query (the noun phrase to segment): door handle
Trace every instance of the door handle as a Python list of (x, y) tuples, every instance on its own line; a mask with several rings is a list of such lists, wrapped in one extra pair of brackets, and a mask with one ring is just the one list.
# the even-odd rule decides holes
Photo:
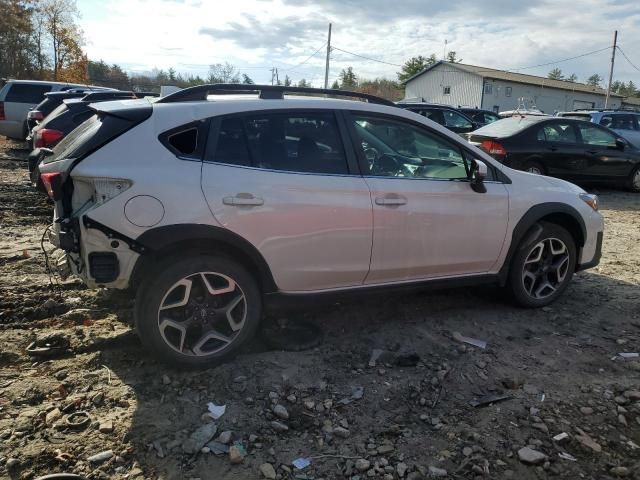
[(244, 193), (240, 193), (233, 196), (227, 196), (223, 198), (223, 204), (233, 206), (260, 206), (264, 204), (264, 200), (259, 197), (255, 197), (251, 194)]
[(552, 146), (548, 148), (550, 149), (549, 150), (553, 152), (557, 151), (558, 149), (558, 147)]
[(408, 203), (407, 198), (398, 195), (394, 196), (377, 197), (374, 202), (378, 205), (389, 206), (393, 206), (404, 205)]

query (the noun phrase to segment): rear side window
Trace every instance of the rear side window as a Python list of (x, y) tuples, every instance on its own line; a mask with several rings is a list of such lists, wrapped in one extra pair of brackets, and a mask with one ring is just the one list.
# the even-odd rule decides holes
[(630, 114), (618, 114), (605, 116), (601, 120), (600, 124), (607, 127), (614, 129), (627, 130), (638, 130), (637, 116)]
[(201, 160), (205, 145), (209, 124), (209, 120), (206, 119), (183, 125), (164, 133), (159, 137), (164, 146), (177, 156), (181, 158), (194, 159)]
[(4, 100), (5, 102), (24, 103), (34, 103), (36, 104), (42, 101), (45, 93), (49, 92), (51, 89), (50, 85), (31, 84), (13, 83)]
[(283, 171), (310, 173), (339, 174), (348, 174), (348, 168), (343, 146), (333, 113), (313, 113), (267, 114), (225, 118), (220, 121), (219, 132), (211, 153), (207, 157), (208, 161)]
[(444, 110), (443, 114), (445, 122), (445, 126), (449, 127), (460, 128), (471, 128), (472, 124), (466, 118), (454, 111)]
[(575, 130), (571, 124), (567, 123), (550, 123), (545, 125), (538, 131), (537, 138), (541, 141), (561, 143), (577, 143), (577, 138)]

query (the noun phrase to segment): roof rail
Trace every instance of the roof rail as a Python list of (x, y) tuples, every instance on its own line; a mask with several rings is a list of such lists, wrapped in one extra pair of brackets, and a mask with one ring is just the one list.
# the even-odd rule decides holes
[(170, 103), (206, 100), (208, 95), (247, 94), (258, 94), (260, 99), (283, 99), (285, 94), (293, 93), (320, 94), (338, 96), (360, 98), (372, 103), (390, 106), (396, 106), (393, 102), (380, 97), (363, 93), (333, 89), (328, 89), (274, 85), (225, 84), (207, 84), (188, 88), (175, 92), (160, 99), (155, 103)]
[(110, 99), (114, 99), (131, 98), (131, 99), (136, 98), (135, 92), (127, 91), (107, 91), (105, 92), (101, 91), (99, 92), (95, 92), (89, 93), (82, 98), (83, 103), (84, 102), (101, 101)]

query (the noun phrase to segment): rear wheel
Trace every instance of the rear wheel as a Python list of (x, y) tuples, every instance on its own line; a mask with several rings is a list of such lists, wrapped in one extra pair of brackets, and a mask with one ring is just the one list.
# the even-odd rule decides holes
[(512, 262), (509, 274), (509, 286), (514, 298), (519, 305), (530, 308), (548, 305), (557, 299), (567, 287), (575, 271), (576, 259), (576, 248), (574, 240), (568, 231), (558, 225), (541, 222), (542, 232), (533, 240), (529, 239), (519, 246)]
[(640, 167), (637, 167), (631, 174), (629, 178), (629, 182), (628, 188), (633, 192), (640, 193)]
[(256, 281), (239, 263), (227, 258), (205, 255), (170, 262), (155, 271), (140, 287), (136, 301), (136, 326), (142, 343), (161, 359), (188, 366), (203, 366), (217, 363), (233, 355), (255, 333), (260, 321), (262, 309), (261, 295)]
[(523, 170), (527, 172), (539, 175), (545, 175), (546, 171), (542, 165), (538, 162), (532, 161), (530, 161), (525, 163)]

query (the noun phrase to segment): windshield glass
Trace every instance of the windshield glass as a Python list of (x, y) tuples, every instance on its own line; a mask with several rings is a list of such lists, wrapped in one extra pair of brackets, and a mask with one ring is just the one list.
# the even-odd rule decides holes
[(521, 117), (517, 116), (497, 121), (482, 127), (474, 132), (472, 133), (475, 135), (491, 137), (504, 137), (513, 135), (536, 123), (540, 122), (540, 118)]

